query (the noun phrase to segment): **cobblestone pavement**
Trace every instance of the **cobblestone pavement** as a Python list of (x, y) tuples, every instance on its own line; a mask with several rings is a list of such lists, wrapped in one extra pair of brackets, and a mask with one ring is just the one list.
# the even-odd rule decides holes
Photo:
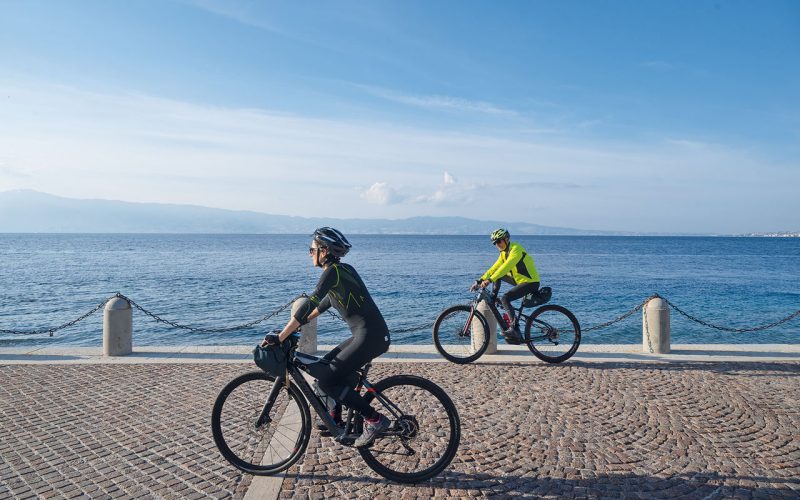
[[(280, 497), (344, 498), (484, 497), (729, 498), (798, 498), (800, 494), (800, 363), (591, 363), (569, 362), (562, 365), (524, 364), (462, 366), (426, 363), (382, 363), (374, 365), (370, 377), (374, 382), (390, 374), (411, 373), (429, 378), (447, 390), (459, 409), (462, 425), (462, 441), (454, 462), (441, 476), (416, 486), (387, 483), (367, 467), (358, 454), (314, 433), (305, 457), (289, 470)], [(219, 389), (238, 374), (249, 370), (248, 365), (120, 365), (0, 366), (0, 497), (164, 497), (168, 498), (243, 497), (251, 478), (228, 465), (218, 454), (210, 433), (210, 410)]]

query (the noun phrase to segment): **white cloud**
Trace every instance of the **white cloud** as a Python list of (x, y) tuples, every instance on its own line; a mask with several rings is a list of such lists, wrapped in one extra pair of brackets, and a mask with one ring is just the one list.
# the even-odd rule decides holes
[(455, 177), (446, 170), (443, 174), (443, 182), (432, 194), (419, 194), (412, 199), (416, 203), (427, 203), (441, 206), (452, 205), (457, 205), (474, 201), (474, 195), (478, 188), (476, 184), (469, 184), (459, 183)]
[(376, 182), (365, 190), (361, 192), (361, 197), (369, 203), (379, 205), (387, 205), (397, 203), (400, 199), (397, 193), (389, 186), (384, 182)]
[[(800, 180), (797, 162), (778, 163), (733, 146), (707, 143), (685, 136), (646, 143), (594, 143), (564, 137), (536, 138), (513, 129), (499, 129), (491, 135), (422, 126), (402, 127), (387, 122), (315, 118), (253, 109), (215, 107), (133, 93), (110, 94), (25, 82), (16, 86), (1, 85), (0, 119), (0, 189), (29, 188), (64, 196), (191, 204), (305, 216), (360, 217), (404, 217), (419, 215), (457, 215), (485, 219), (503, 217), (514, 212), (522, 222), (535, 214), (538, 223), (558, 226), (631, 230), (717, 230), (721, 225), (715, 214), (725, 214), (725, 221), (748, 221), (750, 229), (793, 227), (800, 207), (794, 188)], [(648, 214), (663, 213), (671, 225), (653, 227)], [(742, 199), (784, 200), (777, 208), (769, 204), (741, 204)], [(503, 203), (477, 203), (502, 197)]]

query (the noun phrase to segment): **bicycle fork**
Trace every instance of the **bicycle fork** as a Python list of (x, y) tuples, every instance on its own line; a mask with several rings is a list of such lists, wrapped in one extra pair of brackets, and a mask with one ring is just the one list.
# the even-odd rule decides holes
[(257, 429), (272, 422), (272, 418), (270, 417), (270, 413), (280, 391), (283, 386), (285, 385), (286, 381), (285, 377), (277, 377), (265, 402), (262, 410), (255, 423), (255, 428)]

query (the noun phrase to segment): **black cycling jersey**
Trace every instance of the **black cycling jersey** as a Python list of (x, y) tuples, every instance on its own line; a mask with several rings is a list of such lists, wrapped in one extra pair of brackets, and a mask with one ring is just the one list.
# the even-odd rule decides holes
[(381, 338), (384, 342), (389, 342), (389, 331), (384, 319), (355, 269), (348, 264), (340, 263), (333, 263), (324, 270), (314, 291), (307, 302), (296, 311), (294, 317), (302, 324), (308, 323), (307, 317), (315, 308), (324, 313), (333, 305), (347, 323), (354, 335), (363, 334), (372, 339)]
[(374, 411), (366, 401), (352, 389), (352, 383), (348, 383), (348, 377), (368, 362), (386, 352), (390, 343), (389, 331), (384, 319), (370, 295), (360, 277), (351, 265), (340, 263), (333, 263), (324, 270), (313, 294), (299, 307), (294, 316), (302, 325), (308, 322), (308, 316), (315, 308), (322, 312), (326, 311), (333, 305), (347, 323), (353, 335), (323, 357), (330, 363), (322, 363), (317, 366), (313, 375), (318, 379), (320, 387), (330, 396), (356, 410), (366, 417), (374, 416)]

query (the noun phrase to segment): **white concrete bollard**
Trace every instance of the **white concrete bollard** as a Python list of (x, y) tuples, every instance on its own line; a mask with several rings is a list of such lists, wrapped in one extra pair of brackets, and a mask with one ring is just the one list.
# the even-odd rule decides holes
[[(651, 345), (654, 354), (666, 354), (670, 353), (670, 313), (668, 304), (664, 299), (656, 297), (650, 300), (645, 305), (643, 309), (643, 352), (649, 353)], [(649, 343), (648, 340), (648, 331), (649, 333)]]
[[(313, 355), (318, 351), (317, 334), (317, 318), (313, 318), (308, 324), (301, 326), (301, 336), (297, 351)], [(293, 303), (291, 309), (291, 316), (294, 317), (294, 315), (304, 301), (309, 300), (306, 298), (299, 298)]]
[(130, 303), (126, 300), (120, 297), (114, 297), (107, 302), (104, 309), (103, 322), (103, 356), (124, 356), (132, 353), (132, 309)]
[[(481, 313), (486, 320), (488, 326), (489, 344), (484, 354), (497, 354), (497, 331), (496, 333), (497, 322), (487, 303), (485, 301), (481, 301), (477, 307), (477, 311)], [(477, 347), (483, 342), (483, 338), (478, 333), (472, 336), (473, 350), (477, 350)], [(472, 319), (472, 327), (474, 332), (479, 332), (482, 330), (480, 322), (478, 319)]]

